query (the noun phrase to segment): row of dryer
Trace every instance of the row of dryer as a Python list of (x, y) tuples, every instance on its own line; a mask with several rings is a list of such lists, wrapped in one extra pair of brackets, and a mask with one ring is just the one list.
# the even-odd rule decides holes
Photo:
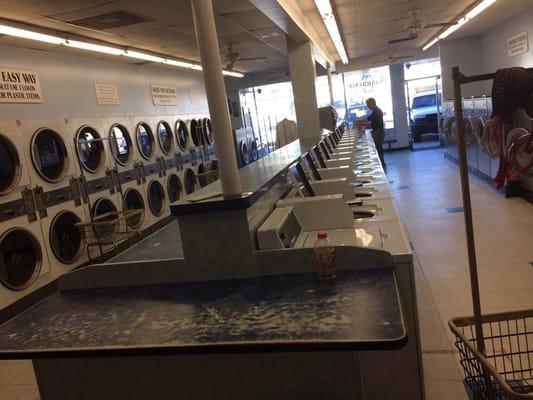
[(132, 117), (97, 119), (69, 119), (10, 121), (0, 121), (0, 310), (59, 277), (66, 272), (101, 254), (86, 253), (84, 236), (74, 224), (92, 219), (107, 212), (142, 209), (141, 217), (128, 221), (129, 228), (146, 233), (169, 220), (171, 203), (218, 178), (218, 163), (214, 152), (213, 135), (209, 118), (187, 119), (166, 116), (162, 117)]

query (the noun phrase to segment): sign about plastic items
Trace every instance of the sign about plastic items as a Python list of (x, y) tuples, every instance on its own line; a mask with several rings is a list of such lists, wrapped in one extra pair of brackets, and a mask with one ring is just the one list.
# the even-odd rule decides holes
[(151, 85), (151, 89), (153, 104), (157, 106), (159, 105), (164, 106), (170, 105), (177, 106), (178, 104), (177, 91), (175, 87), (171, 87), (156, 85)]
[(120, 101), (118, 89), (116, 85), (111, 84), (107, 84), (95, 83), (95, 88), (98, 105), (120, 105)]
[(511, 37), (508, 41), (508, 53), (510, 57), (515, 56), (526, 53), (530, 50), (529, 49), (528, 32), (526, 31)]
[(43, 101), (41, 87), (38, 75), (32, 71), (0, 67), (0, 103), (42, 103)]

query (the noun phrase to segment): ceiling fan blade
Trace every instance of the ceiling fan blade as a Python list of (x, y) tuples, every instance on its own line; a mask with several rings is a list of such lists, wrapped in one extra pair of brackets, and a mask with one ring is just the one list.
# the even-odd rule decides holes
[(409, 35), (411, 36), (407, 36), (407, 37), (390, 40), (388, 40), (388, 44), (392, 44), (405, 42), (417, 39), (418, 37), (418, 35)]
[(408, 56), (402, 56), (394, 57), (394, 60), (401, 60), (413, 58), (415, 56), (410, 55), (406, 55)]
[(452, 21), (454, 22), (436, 23), (423, 25), (425, 26), (421, 27), (425, 29), (427, 28), (442, 27), (446, 27), (456, 25), (459, 23), (456, 21)]
[(252, 61), (265, 60), (268, 58), (266, 57), (241, 57), (236, 61)]
[(405, 30), (396, 31), (396, 32), (385, 34), (377, 37), (380, 38), (385, 38), (395, 36), (408, 31)]

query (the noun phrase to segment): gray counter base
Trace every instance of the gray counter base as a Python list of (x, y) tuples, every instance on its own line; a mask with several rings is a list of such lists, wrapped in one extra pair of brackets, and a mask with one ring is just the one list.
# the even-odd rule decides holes
[(350, 399), (384, 399), (378, 396), (362, 397), (360, 391), (361, 386), (357, 355), (351, 352), (276, 353), (166, 356), (149, 357), (46, 359), (33, 361), (42, 399), (113, 400), (197, 399), (202, 400), (241, 400)]

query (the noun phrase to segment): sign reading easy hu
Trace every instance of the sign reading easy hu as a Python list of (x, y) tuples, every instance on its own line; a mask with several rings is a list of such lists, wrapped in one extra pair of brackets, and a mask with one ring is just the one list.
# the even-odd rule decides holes
[(0, 67), (0, 103), (42, 103), (42, 95), (40, 82), (37, 73), (31, 71)]

